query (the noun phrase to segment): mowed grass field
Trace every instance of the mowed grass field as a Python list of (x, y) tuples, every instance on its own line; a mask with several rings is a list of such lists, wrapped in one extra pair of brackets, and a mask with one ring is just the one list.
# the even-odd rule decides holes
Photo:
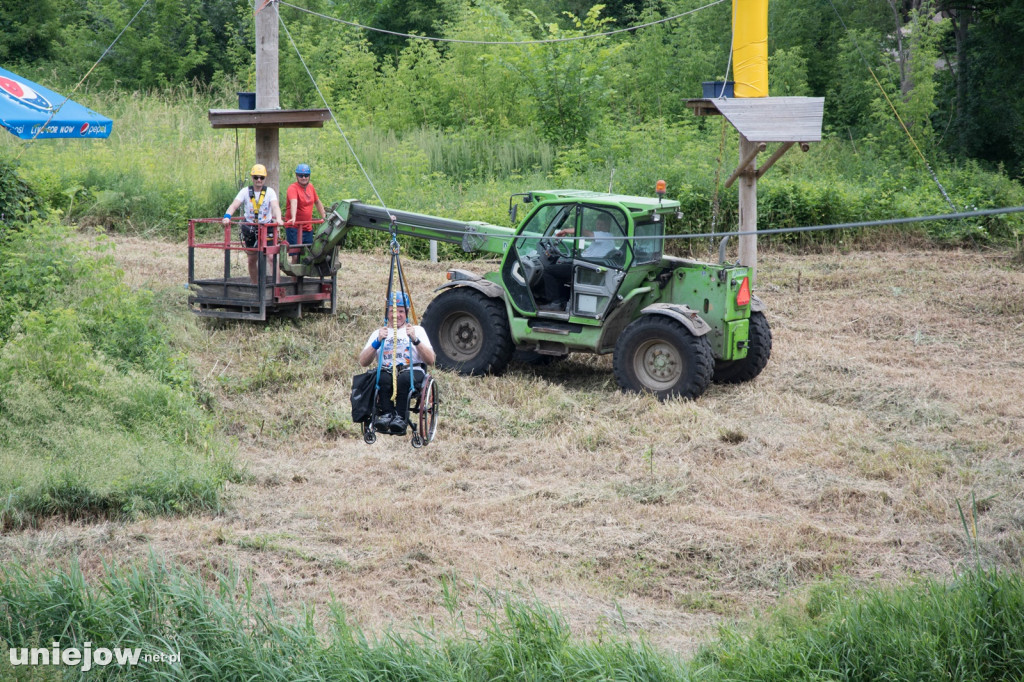
[[(474, 378), (438, 373), (443, 403), (437, 441), (418, 451), (405, 439), (384, 437), (367, 447), (348, 417), (349, 380), (358, 370), (355, 355), (380, 318), (388, 263), (384, 252), (343, 252), (338, 316), (258, 324), (199, 321), (185, 310), (185, 246), (120, 237), (115, 251), (131, 285), (158, 289), (175, 299), (197, 377), (236, 445), (243, 482), (228, 484), (225, 513), (113, 523), (65, 523), (58, 520), (0, 537), (0, 558), (32, 566), (63, 566), (75, 558), (88, 576), (113, 565), (146, 559), (150, 551), (208, 577), (236, 566), (282, 606), (341, 602), (352, 620), (368, 630), (405, 629), (432, 619), (447, 623), (441, 582), (452, 577), (463, 602), (485, 602), (489, 591), (535, 598), (562, 613), (576, 635), (598, 638), (604, 633), (647, 638), (659, 648), (686, 654), (713, 636), (717, 623), (750, 618), (823, 578), (892, 585), (917, 575), (945, 576), (974, 556), (957, 507), (961, 502), (984, 559), (1019, 571), (1024, 566), (1024, 267), (1010, 252), (920, 250), (911, 248), (804, 255), (762, 251), (756, 293), (766, 302), (775, 344), (765, 373), (749, 385), (714, 386), (697, 402), (663, 402), (618, 391), (608, 357), (576, 356), (547, 368), (515, 367), (502, 377)], [(449, 265), (405, 261), (417, 312), (422, 314)], [(458, 265), (481, 272), (496, 266), (480, 261)]]

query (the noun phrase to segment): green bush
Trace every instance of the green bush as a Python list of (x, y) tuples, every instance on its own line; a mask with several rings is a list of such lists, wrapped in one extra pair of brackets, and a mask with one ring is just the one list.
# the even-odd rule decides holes
[(21, 176), (16, 162), (8, 159), (0, 158), (0, 239), (4, 239), (7, 232), (12, 231), (19, 225), (39, 216), (37, 210), (41, 201), (36, 193)]
[(66, 226), (36, 220), (0, 240), (0, 529), (33, 523), (39, 516), (58, 514), (72, 518), (102, 516), (115, 517), (219, 508), (222, 484), (234, 473), (213, 419), (196, 403), (189, 366), (172, 345), (152, 292), (129, 290), (108, 254), (89, 251)]

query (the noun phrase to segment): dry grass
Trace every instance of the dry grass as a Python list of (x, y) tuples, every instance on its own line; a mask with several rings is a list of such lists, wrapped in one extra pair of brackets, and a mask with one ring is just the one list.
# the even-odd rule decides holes
[[(617, 392), (607, 358), (579, 357), (543, 370), (519, 368), (502, 377), (440, 376), (444, 402), (437, 442), (415, 451), (405, 439), (384, 438), (367, 447), (347, 417), (349, 377), (357, 370), (354, 356), (376, 322), (386, 280), (385, 255), (344, 253), (339, 315), (263, 324), (211, 324), (184, 313), (185, 252), (181, 246), (121, 238), (116, 252), (133, 285), (163, 288), (180, 302), (180, 333), (250, 476), (229, 490), (232, 508), (223, 515), (88, 525), (58, 522), (0, 539), (0, 558), (59, 565), (75, 556), (89, 572), (154, 551), (203, 572), (221, 571), (231, 562), (250, 572), (283, 603), (341, 601), (356, 621), (370, 630), (443, 616), (439, 578), (454, 574), (467, 601), (482, 598), (476, 587), (532, 594), (563, 612), (577, 632), (594, 637), (605, 631), (641, 633), (663, 647), (687, 652), (724, 619), (744, 617), (818, 577), (842, 574), (859, 581), (896, 581), (909, 574), (946, 574), (968, 554), (955, 501), (978, 497), (982, 550), (993, 560), (1020, 568), (1024, 554), (1024, 359), (1024, 274), (1009, 253), (912, 250), (804, 255), (762, 253), (759, 290), (774, 331), (774, 356), (762, 376), (750, 385), (714, 387), (697, 402), (659, 402)], [(446, 266), (407, 262), (417, 307), (422, 313)]]

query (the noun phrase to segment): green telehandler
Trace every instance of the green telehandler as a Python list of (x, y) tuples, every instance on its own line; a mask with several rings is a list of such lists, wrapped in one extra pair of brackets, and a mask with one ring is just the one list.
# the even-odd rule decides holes
[(615, 378), (623, 390), (654, 393), (658, 398), (698, 398), (712, 382), (736, 383), (754, 379), (770, 359), (772, 339), (762, 303), (751, 293), (748, 267), (724, 263), (724, 248), (720, 249), (720, 264), (710, 264), (664, 255), (663, 248), (667, 222), (678, 215), (679, 203), (659, 196), (652, 198), (573, 190), (544, 190), (512, 195), (508, 207), (513, 225), (522, 205), (527, 213), (516, 228), (454, 220), (372, 206), (352, 199), (336, 203), (297, 263), (281, 263), (282, 270), (296, 277), (323, 276), (336, 270), (337, 250), (350, 229), (360, 227), (461, 245), (465, 252), (501, 255), (500, 270), (481, 275), (454, 268), (424, 313), (422, 323), (434, 345), (439, 367), (468, 375), (503, 372), (514, 356), (539, 364), (577, 352), (612, 354)]

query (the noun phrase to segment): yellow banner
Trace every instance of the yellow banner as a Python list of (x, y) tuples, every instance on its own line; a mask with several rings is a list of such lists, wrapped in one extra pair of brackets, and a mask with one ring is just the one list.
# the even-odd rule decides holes
[(769, 96), (768, 79), (768, 0), (733, 0), (733, 76), (735, 97), (765, 97)]

